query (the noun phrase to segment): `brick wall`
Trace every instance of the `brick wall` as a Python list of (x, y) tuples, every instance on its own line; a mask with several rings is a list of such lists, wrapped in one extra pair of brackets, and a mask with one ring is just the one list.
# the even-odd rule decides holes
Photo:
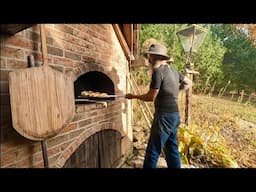
[[(81, 75), (87, 72), (96, 70), (109, 76), (114, 83), (116, 94), (124, 94), (127, 89), (126, 75), (128, 62), (111, 25), (107, 24), (46, 24), (46, 30), (49, 65), (55, 69), (60, 71), (67, 75), (72, 76), (74, 81)], [(0, 93), (1, 103), (0, 107), (1, 111), (0, 123), (1, 137), (1, 144), (0, 148), (1, 158), (0, 167), (43, 167), (43, 162), (40, 142), (32, 141), (22, 137), (12, 128), (8, 84), (8, 72), (14, 70), (20, 69), (28, 67), (27, 56), (33, 54), (35, 58), (36, 63), (41, 64), (42, 60), (40, 39), (38, 24), (13, 36), (4, 38), (3, 45), (1, 52), (1, 65), (0, 84), (1, 88)], [(76, 112), (72, 123), (68, 125), (56, 136), (46, 140), (50, 167), (62, 167), (69, 157), (85, 139), (97, 132), (106, 129), (114, 129), (120, 132), (123, 138), (122, 146), (122, 154), (125, 155), (131, 151), (132, 137), (132, 133), (130, 117), (127, 112), (131, 106), (125, 99), (120, 99), (116, 101), (109, 102), (107, 108), (101, 104), (82, 104), (76, 105)]]

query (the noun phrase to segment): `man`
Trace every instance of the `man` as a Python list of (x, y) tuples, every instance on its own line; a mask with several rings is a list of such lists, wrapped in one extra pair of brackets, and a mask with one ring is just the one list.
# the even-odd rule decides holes
[(178, 105), (178, 93), (180, 89), (188, 89), (192, 84), (191, 80), (184, 76), (180, 73), (176, 71), (173, 67), (168, 64), (170, 58), (167, 53), (167, 48), (160, 44), (152, 44), (149, 49), (145, 54), (151, 67), (153, 71), (150, 86), (148, 93), (142, 95), (126, 94), (126, 99), (139, 99), (143, 101), (154, 101), (155, 108), (155, 112), (151, 130), (150, 136), (147, 147), (144, 161), (143, 168), (156, 168), (158, 159), (162, 149), (163, 149), (168, 167), (169, 168), (180, 168), (180, 158), (178, 149), (177, 132), (178, 127), (180, 123), (180, 119)]

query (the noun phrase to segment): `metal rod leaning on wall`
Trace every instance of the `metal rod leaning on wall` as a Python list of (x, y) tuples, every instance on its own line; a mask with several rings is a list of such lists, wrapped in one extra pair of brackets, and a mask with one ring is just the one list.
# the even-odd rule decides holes
[[(150, 121), (147, 116), (143, 107), (141, 101), (138, 101), (140, 109), (141, 109), (143, 115), (145, 120), (146, 120), (146, 122), (148, 125), (148, 127), (151, 127), (151, 125)], [(130, 79), (128, 79), (132, 89), (135, 94), (137, 94), (136, 90), (135, 89), (133, 84)]]
[[(149, 107), (146, 102), (142, 102), (144, 105), (146, 109), (146, 110), (148, 113), (151, 119), (153, 120), (153, 115)], [(142, 93), (139, 88), (133, 76), (131, 76), (132, 81), (134, 85), (137, 90), (137, 93), (141, 95)]]

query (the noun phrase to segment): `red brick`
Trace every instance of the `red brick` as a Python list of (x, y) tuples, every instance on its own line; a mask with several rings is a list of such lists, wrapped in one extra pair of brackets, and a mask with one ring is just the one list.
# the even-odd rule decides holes
[[(61, 43), (61, 47), (63, 50), (74, 51), (73, 48), (75, 46), (77, 46), (73, 44), (65, 41), (62, 41)], [(53, 45), (56, 47), (60, 47), (60, 46), (55, 40)]]
[(39, 30), (39, 25), (35, 24), (37, 25), (33, 25), (31, 28), (27, 29), (34, 32), (39, 32), (37, 33), (41, 32)]
[(66, 25), (60, 24), (55, 24), (55, 26), (53, 26), (57, 29), (66, 33), (73, 34), (73, 28), (70, 27)]
[(84, 117), (84, 113), (75, 113), (75, 115), (72, 121), (75, 122), (79, 120), (84, 119), (85, 115)]
[(28, 63), (25, 61), (16, 60), (8, 59), (7, 62), (7, 68), (10, 69), (17, 69), (26, 68), (28, 67)]
[(47, 153), (48, 157), (50, 157), (60, 152), (61, 152), (60, 147), (61, 146), (55, 146), (57, 147), (47, 148)]
[(90, 28), (90, 24), (79, 24), (79, 29), (82, 31), (87, 33), (89, 28)]
[(80, 113), (86, 111), (84, 110), (84, 106), (82, 103), (81, 105), (79, 104), (75, 106), (75, 109), (76, 113)]
[(47, 37), (46, 40), (47, 45), (53, 45), (54, 39), (51, 37)]
[[(99, 33), (97, 38), (102, 40), (107, 43), (112, 44), (113, 42), (111, 37), (105, 36), (107, 35), (103, 33)], [(106, 47), (106, 44), (104, 44), (104, 47)]]
[(5, 69), (6, 67), (6, 58), (0, 58), (0, 68), (1, 68)]
[(25, 30), (23, 30), (15, 34), (17, 36), (19, 36), (24, 37), (25, 35), (25, 31), (27, 31), (27, 29)]
[(89, 53), (89, 56), (93, 58), (100, 59), (101, 57), (101, 53), (91, 50)]
[(82, 54), (83, 55), (88, 54), (89, 56), (89, 48), (86, 47), (88, 46), (84, 46), (74, 45), (73, 44), (72, 49), (69, 50), (71, 51)]
[(8, 81), (0, 81), (0, 93), (9, 93), (9, 85)]
[(81, 61), (79, 60), (81, 60), (81, 55), (71, 52), (67, 51), (65, 51), (65, 57), (68, 58), (75, 60)]
[(13, 164), (10, 164), (6, 167), (4, 168), (17, 168), (16, 163), (11, 163)]
[(95, 116), (101, 113), (97, 110), (91, 112), (86, 116), (92, 117), (90, 116)]
[(23, 49), (38, 50), (38, 43), (32, 41), (21, 37), (15, 36), (13, 36), (11, 37), (5, 41), (6, 46), (7, 45), (11, 45), (22, 48)]
[(73, 35), (81, 39), (86, 41), (91, 42), (90, 36), (87, 34), (87, 31), (75, 30), (74, 29)]
[(4, 47), (1, 52), (2, 55), (1, 56), (10, 58), (23, 59), (24, 59), (24, 50), (19, 49), (15, 48), (8, 47)]
[(57, 65), (53, 64), (55, 65), (52, 64), (48, 66), (52, 67), (54, 69), (63, 73), (65, 69), (64, 66), (60, 65)]
[(34, 154), (40, 152), (41, 152), (42, 148), (41, 150), (41, 143), (40, 142), (36, 142), (33, 146), (31, 152)]
[[(67, 67), (65, 67), (65, 75), (72, 78), (74, 77), (74, 73), (73, 68)], [(75, 81), (75, 80), (74, 79), (74, 81)]]
[(91, 56), (83, 56), (82, 58), (83, 62), (89, 63), (92, 62), (92, 63), (96, 61), (96, 58), (95, 58)]
[(87, 125), (92, 123), (92, 119), (88, 119), (86, 120), (80, 121), (78, 124), (79, 127), (83, 127)]
[(91, 103), (93, 104), (88, 104), (84, 105), (84, 110), (85, 112), (90, 111), (91, 113), (91, 111), (96, 109), (96, 103)]
[(96, 108), (98, 109), (102, 109), (106, 108), (107, 104), (107, 102), (103, 102), (105, 103), (96, 103)]
[(108, 61), (109, 64), (110, 62), (111, 61), (113, 56), (111, 55), (113, 54), (108, 53), (104, 53), (101, 55), (101, 59), (104, 61)]
[(63, 50), (55, 47), (49, 46), (47, 46), (48, 55), (49, 54), (60, 56), (63, 56)]
[(24, 147), (23, 147), (17, 151), (16, 156), (17, 161), (24, 159), (31, 155), (32, 155), (31, 152), (31, 148), (28, 146)]
[(65, 33), (61, 31), (54, 29), (50, 28), (52, 29), (46, 29), (46, 34), (48, 37), (52, 37), (54, 41), (53, 43), (54, 45), (54, 42), (59, 42), (60, 38), (62, 40), (64, 39), (64, 35)]
[(94, 117), (92, 121), (95, 122), (99, 122), (103, 120), (104, 120), (105, 116), (104, 118), (104, 115), (99, 115), (101, 116)]
[(9, 94), (0, 93), (0, 104), (3, 105), (10, 105), (10, 98)]
[(30, 40), (38, 42), (39, 40), (40, 42), (40, 37), (39, 33), (33, 32), (35, 31), (26, 31), (25, 33), (25, 37)]
[(0, 70), (0, 81), (8, 81), (8, 76), (9, 70)]
[[(71, 26), (72, 28), (77, 30), (78, 31), (82, 30), (81, 29), (80, 24), (69, 24), (70, 28)], [(74, 29), (74, 31), (75, 31), (75, 30)]]
[(64, 65), (69, 67), (73, 67), (74, 63), (75, 62), (69, 59), (57, 57), (53, 57), (53, 63), (55, 64)]
[(7, 153), (2, 156), (1, 154), (1, 166), (4, 167), (9, 164), (14, 163), (16, 160), (16, 156), (15, 152), (9, 152), (11, 153)]
[(133, 148), (133, 147), (132, 143), (133, 144), (131, 140), (126, 136), (127, 137), (123, 137), (121, 141), (121, 153), (122, 155), (131, 153)]
[(49, 161), (49, 165), (50, 169), (52, 166), (53, 168), (57, 160), (60, 155), (61, 154), (57, 154), (51, 157), (49, 157), (48, 163)]
[(9, 153), (17, 151), (17, 145), (15, 143), (11, 142), (4, 142), (6, 143), (2, 143), (1, 146), (1, 155), (5, 154), (6, 153), (11, 152)]
[(27, 158), (20, 161), (16, 162), (16, 167), (19, 168), (28, 168), (32, 167), (32, 157), (31, 156)]
[(43, 159), (42, 151), (39, 152), (34, 154), (33, 155), (33, 164), (37, 164), (35, 163), (42, 161)]
[(43, 161), (40, 162), (33, 165), (33, 168), (44, 168), (44, 164)]
[(63, 133), (68, 132), (77, 128), (77, 123), (72, 123), (68, 125), (61, 131)]
[(69, 142), (66, 142), (60, 145), (61, 152), (62, 151), (64, 151), (68, 146), (68, 144), (69, 146), (72, 141), (67, 141)]
[(103, 116), (107, 119), (113, 117), (117, 115), (120, 115), (121, 114), (121, 110), (120, 112), (118, 111), (119, 112), (114, 112), (106, 114)]
[(53, 147), (51, 146), (57, 145), (61, 143), (66, 142), (68, 139), (68, 135), (64, 134), (66, 135), (58, 136), (57, 136), (48, 140), (47, 141), (47, 146), (49, 147)]
[(70, 132), (69, 137), (70, 139), (74, 139), (72, 138), (76, 137), (81, 134), (84, 130), (85, 129), (79, 129), (81, 130), (77, 130)]

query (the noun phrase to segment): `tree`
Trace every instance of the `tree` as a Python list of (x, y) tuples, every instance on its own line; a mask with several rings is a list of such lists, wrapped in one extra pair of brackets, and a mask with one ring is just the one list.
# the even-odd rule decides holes
[(209, 28), (209, 31), (203, 43), (199, 48), (198, 52), (195, 57), (194, 61), (195, 65), (195, 69), (200, 72), (200, 73), (199, 77), (196, 77), (194, 85), (196, 91), (202, 90), (207, 82), (209, 86), (212, 86), (216, 81), (216, 87), (221, 87), (223, 84), (223, 75), (221, 67), (222, 67), (222, 63), (226, 49), (223, 45), (223, 44), (218, 37), (214, 36), (211, 32), (211, 28)]
[[(211, 83), (215, 81), (215, 80), (219, 80), (221, 85), (222, 72), (221, 74), (221, 64), (225, 50), (221, 42), (216, 35), (214, 38), (213, 35), (210, 31), (204, 41), (204, 42), (199, 49), (194, 61), (195, 65), (195, 69), (199, 71), (200, 75), (196, 79), (194, 84), (195, 90), (200, 89), (205, 85), (205, 81), (209, 78)], [(169, 54), (174, 57), (174, 64), (177, 69), (184, 72), (186, 58), (180, 43), (176, 35), (176, 32), (189, 26), (185, 24), (145, 24), (141, 25), (140, 43), (141, 47), (146, 40), (150, 38), (154, 38), (166, 44), (168, 48)], [(202, 26), (210, 29), (211, 31), (210, 24)]]
[(225, 81), (231, 80), (231, 84), (230, 88), (240, 90), (244, 89), (248, 92), (253, 92), (256, 88), (256, 82), (255, 78), (256, 72), (256, 49), (253, 41), (251, 37), (242, 30), (233, 25), (219, 24), (212, 27), (214, 34), (220, 38), (227, 50), (225, 54), (222, 66)]

